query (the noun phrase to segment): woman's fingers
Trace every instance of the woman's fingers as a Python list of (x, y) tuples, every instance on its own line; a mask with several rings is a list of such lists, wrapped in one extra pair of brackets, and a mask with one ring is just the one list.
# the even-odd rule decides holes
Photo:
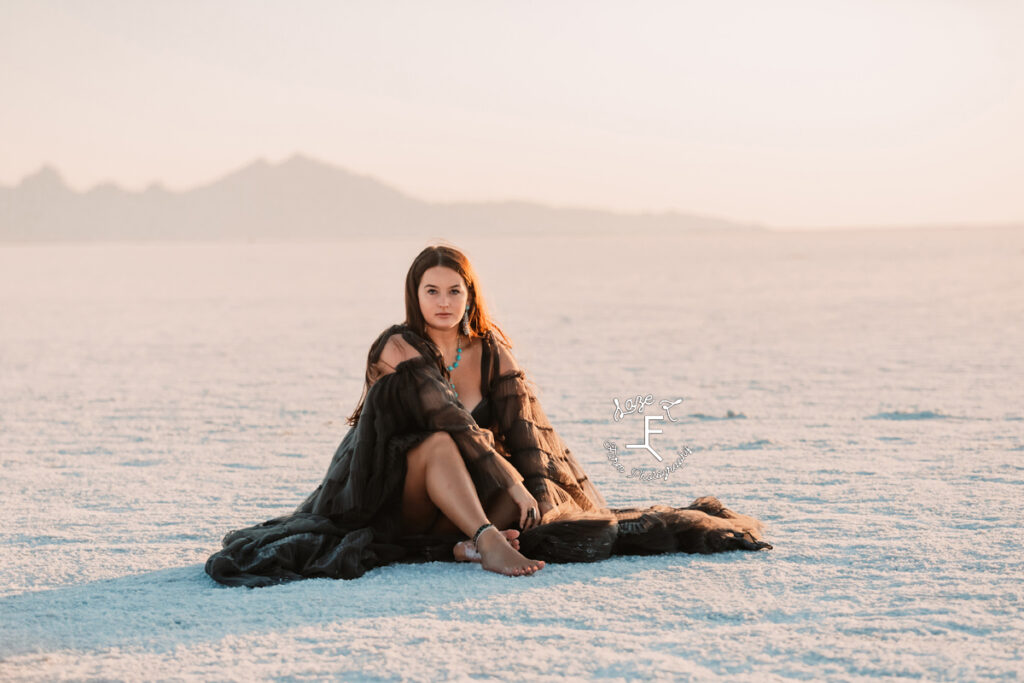
[(520, 525), (523, 530), (531, 529), (539, 524), (539, 515), (535, 506), (531, 505), (528, 506), (522, 511), (523, 517)]
[(542, 514), (537, 500), (525, 487), (521, 481), (509, 489), (512, 499), (516, 503), (520, 510), (519, 528), (524, 531), (535, 527), (539, 525)]
[(531, 514), (531, 510), (534, 509), (532, 505), (525, 505), (521, 511), (521, 519), (520, 526), (523, 530), (527, 530), (536, 525), (536, 513)]

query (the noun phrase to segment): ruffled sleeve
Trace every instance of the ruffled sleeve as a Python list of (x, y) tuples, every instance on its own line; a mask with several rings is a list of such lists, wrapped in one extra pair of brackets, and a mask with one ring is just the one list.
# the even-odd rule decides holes
[(511, 462), (524, 478), (524, 486), (540, 503), (547, 502), (556, 510), (554, 518), (567, 509), (596, 510), (607, 507), (605, 500), (590, 480), (573, 454), (552, 426), (541, 406), (535, 390), (522, 369), (511, 371), (494, 371), (490, 392), (499, 449), (507, 453)]
[(480, 427), (473, 417), (457, 399), (434, 360), (422, 354), (419, 339), (411, 339), (408, 333), (399, 333), (386, 340), (378, 353), (371, 353), (368, 377), (372, 382), (367, 398), (383, 405), (389, 405), (409, 416), (411, 426), (418, 431), (427, 432), (445, 431), (450, 434), (459, 449), (481, 501), (485, 504), (494, 493), (523, 481), (523, 477), (507, 459), (496, 450), (493, 433)]

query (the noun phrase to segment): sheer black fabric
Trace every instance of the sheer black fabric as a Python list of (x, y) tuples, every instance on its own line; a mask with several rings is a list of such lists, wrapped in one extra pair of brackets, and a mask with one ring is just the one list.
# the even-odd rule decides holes
[[(204, 568), (213, 579), (225, 585), (265, 586), (305, 578), (357, 578), (373, 567), (395, 562), (453, 561), (452, 546), (465, 535), (404, 535), (400, 524), (407, 453), (435, 431), (446, 431), (457, 444), (481, 501), (521, 481), (539, 502), (551, 505), (538, 526), (520, 534), (520, 550), (525, 556), (550, 562), (596, 561), (613, 555), (771, 548), (761, 540), (761, 522), (728, 510), (714, 497), (699, 498), (688, 507), (610, 508), (548, 420), (523, 369), (500, 372), (498, 340), (489, 333), (482, 338), (481, 402), (468, 412), (448, 385), (448, 375), (435, 345), (401, 324), (384, 330), (371, 347), (366, 374), (367, 387), (357, 425), (344, 434), (321, 483), (292, 513), (226, 534), (221, 549), (209, 557)], [(386, 359), (405, 358), (390, 364)]]

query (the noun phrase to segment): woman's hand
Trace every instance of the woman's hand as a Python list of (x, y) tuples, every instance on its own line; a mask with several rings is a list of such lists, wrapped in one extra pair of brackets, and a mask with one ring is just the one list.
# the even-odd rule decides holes
[(518, 482), (508, 489), (508, 493), (519, 509), (519, 523), (521, 531), (525, 531), (538, 525), (543, 514), (535, 498), (525, 487), (522, 482)]

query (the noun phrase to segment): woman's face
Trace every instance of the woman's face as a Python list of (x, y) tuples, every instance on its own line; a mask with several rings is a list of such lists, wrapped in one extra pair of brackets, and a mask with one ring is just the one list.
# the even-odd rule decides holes
[(462, 277), (453, 269), (442, 266), (435, 266), (425, 271), (421, 279), (418, 291), (419, 306), (427, 326), (443, 330), (458, 326), (466, 309), (468, 298), (468, 290)]

